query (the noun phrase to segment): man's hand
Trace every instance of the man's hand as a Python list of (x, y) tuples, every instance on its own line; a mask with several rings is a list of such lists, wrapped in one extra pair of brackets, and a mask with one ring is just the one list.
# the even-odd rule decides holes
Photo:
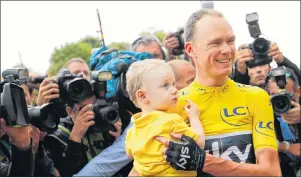
[(0, 118), (0, 126), (1, 130), (3, 130), (10, 138), (12, 142), (12, 144), (21, 149), (27, 149), (30, 145), (30, 126), (18, 127), (11, 127), (7, 126), (5, 120), (2, 118)]
[(31, 124), (31, 129), (30, 134), (32, 138), (33, 142), (33, 150), (36, 154), (37, 152), (39, 147), (40, 135), (40, 130), (36, 127), (32, 125)]
[(110, 134), (115, 137), (115, 139), (119, 137), (121, 134), (122, 129), (121, 131), (122, 123), (120, 119), (114, 124), (114, 126), (116, 129), (116, 131), (115, 132), (111, 131), (109, 131)]
[(300, 148), (301, 150), (300, 143), (294, 143), (296, 144), (291, 144), (288, 149), (288, 153), (289, 152), (295, 156), (301, 156), (301, 152)]
[(52, 78), (47, 78), (43, 80), (43, 81), (40, 85), (39, 91), (37, 99), (37, 105), (40, 106), (47, 103), (52, 99), (59, 98), (59, 88), (58, 84), (52, 82), (56, 81)]
[(170, 56), (171, 54), (172, 56), (173, 49), (178, 47), (179, 46), (179, 42), (177, 38), (177, 37), (174, 36), (173, 33), (168, 34), (164, 39), (164, 43), (163, 41), (165, 48), (167, 48)]
[(253, 60), (253, 54), (251, 50), (249, 49), (242, 49), (248, 44), (243, 44), (241, 45), (240, 45), (236, 53), (237, 63), (237, 70), (242, 74), (246, 74), (247, 70), (247, 67), (246, 62), (252, 60)]
[(297, 103), (293, 101), (291, 101), (291, 105), (295, 107), (294, 108), (289, 110), (288, 112), (282, 115), (281, 115), (285, 122), (289, 124), (295, 124), (300, 123), (300, 107), (299, 103)]
[(171, 167), (172, 167), (177, 170), (196, 171), (202, 171), (206, 156), (206, 152), (200, 148), (197, 144), (193, 139), (182, 134), (179, 134), (171, 133), (171, 137), (181, 140), (183, 143), (171, 141), (163, 137), (156, 137), (156, 140), (164, 144), (164, 145), (169, 148), (164, 148), (162, 151), (166, 156), (163, 157), (170, 163)]
[(284, 57), (280, 51), (280, 50), (277, 44), (275, 43), (271, 43), (270, 45), (269, 56), (270, 56), (278, 63), (282, 63), (284, 59)]
[(82, 108), (79, 112), (75, 120), (73, 128), (70, 134), (70, 140), (80, 143), (82, 138), (87, 131), (89, 127), (95, 124), (94, 117), (94, 112), (91, 110), (92, 106), (91, 104)]

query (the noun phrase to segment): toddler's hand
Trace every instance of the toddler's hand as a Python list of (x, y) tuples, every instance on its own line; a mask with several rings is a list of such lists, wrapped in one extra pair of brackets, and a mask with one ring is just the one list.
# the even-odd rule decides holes
[(200, 112), (200, 111), (197, 105), (190, 100), (184, 100), (189, 104), (185, 106), (185, 111), (187, 112), (189, 119), (194, 118), (194, 117), (199, 118)]

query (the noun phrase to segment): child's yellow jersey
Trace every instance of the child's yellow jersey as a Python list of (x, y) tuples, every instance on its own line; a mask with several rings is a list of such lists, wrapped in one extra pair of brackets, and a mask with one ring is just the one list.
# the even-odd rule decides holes
[(194, 82), (187, 87), (179, 91), (179, 98), (177, 106), (168, 112), (174, 112), (179, 114), (184, 118), (186, 123), (190, 124), (183, 106), (187, 105), (185, 99), (189, 99), (198, 105), (200, 111), (200, 120), (204, 129), (206, 142), (205, 143), (205, 150), (212, 154), (225, 159), (241, 163), (256, 163), (254, 149), (263, 148), (272, 148), (278, 150), (274, 129), (274, 117), (269, 95), (263, 90), (257, 87), (254, 87), (237, 83), (230, 79), (221, 87), (206, 87)]
[(170, 165), (163, 157), (162, 149), (164, 148), (164, 145), (158, 141), (154, 140), (156, 136), (162, 136), (172, 140), (170, 134), (171, 132), (182, 133), (186, 134), (191, 137), (196, 141), (198, 138), (198, 134), (193, 131), (184, 121), (178, 114), (174, 114), (158, 111), (154, 111), (142, 116), (140, 112), (132, 116), (133, 126), (128, 130), (125, 143), (126, 145), (126, 151), (127, 155), (131, 155), (134, 159), (134, 169), (138, 172), (140, 176), (187, 176), (189, 177), (197, 175), (196, 171), (180, 171), (173, 169)]

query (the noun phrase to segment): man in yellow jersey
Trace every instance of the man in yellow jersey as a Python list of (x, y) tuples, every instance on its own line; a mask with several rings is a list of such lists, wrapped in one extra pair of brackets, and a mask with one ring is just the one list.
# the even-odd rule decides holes
[(170, 141), (163, 137), (158, 137), (157, 140), (163, 143), (167, 146), (163, 151), (167, 160), (175, 169), (182, 170), (197, 170), (200, 176), (207, 174), (215, 176), (281, 176), (274, 127), (274, 118), (269, 96), (265, 91), (257, 87), (246, 86), (241, 84), (236, 83), (228, 77), (232, 70), (232, 66), (235, 55), (235, 36), (230, 25), (221, 13), (214, 10), (202, 9), (192, 14), (188, 20), (185, 27), (185, 50), (196, 66), (196, 78), (190, 85), (179, 92), (180, 96), (176, 108), (169, 112), (175, 112), (179, 114), (184, 118), (187, 118), (184, 109), (186, 99), (189, 99), (198, 105), (201, 112), (200, 119), (203, 126), (206, 137), (205, 150), (200, 149), (191, 138), (180, 134), (171, 134), (176, 138), (181, 139), (184, 143)]

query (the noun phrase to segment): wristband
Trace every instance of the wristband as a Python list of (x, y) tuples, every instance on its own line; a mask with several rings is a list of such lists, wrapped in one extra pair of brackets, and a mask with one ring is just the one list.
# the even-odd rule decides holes
[(283, 141), (283, 142), (285, 145), (285, 151), (283, 152), (287, 153), (289, 149), (290, 143), (286, 141)]

